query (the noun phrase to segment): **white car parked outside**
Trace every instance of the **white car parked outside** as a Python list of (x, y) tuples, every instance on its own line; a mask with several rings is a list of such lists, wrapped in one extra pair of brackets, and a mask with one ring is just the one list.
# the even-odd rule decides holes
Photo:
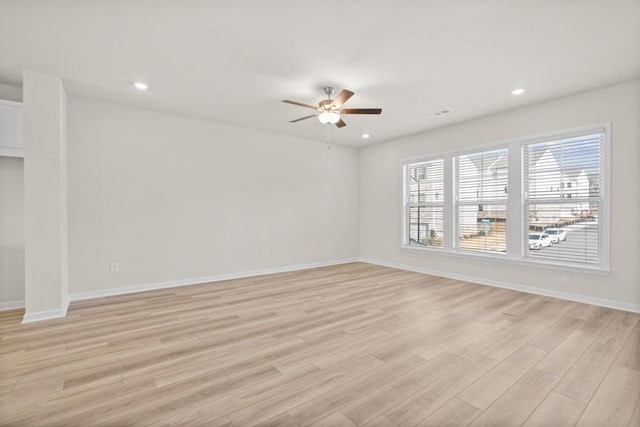
[(557, 228), (548, 228), (543, 231), (543, 233), (545, 233), (549, 235), (551, 239), (552, 243), (558, 243), (561, 241), (565, 241), (566, 239), (566, 233), (563, 229)]
[(546, 247), (551, 246), (551, 238), (548, 234), (544, 233), (534, 233), (529, 235), (528, 241), (529, 243), (529, 249), (537, 250)]

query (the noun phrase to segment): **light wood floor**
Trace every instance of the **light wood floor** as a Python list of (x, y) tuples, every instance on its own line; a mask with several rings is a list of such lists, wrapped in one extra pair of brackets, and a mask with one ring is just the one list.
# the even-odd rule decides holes
[(247, 425), (300, 426), (442, 426), (446, 425), (529, 426), (640, 426), (640, 315), (359, 263), (72, 303), (68, 318), (22, 325), (20, 311), (0, 312), (0, 424), (13, 426), (166, 425), (243, 426)]

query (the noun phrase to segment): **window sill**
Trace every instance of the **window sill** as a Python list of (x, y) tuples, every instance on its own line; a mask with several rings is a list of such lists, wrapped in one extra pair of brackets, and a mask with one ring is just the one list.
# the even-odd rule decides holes
[(599, 265), (580, 265), (557, 262), (552, 262), (541, 260), (536, 260), (524, 257), (516, 258), (509, 258), (506, 254), (490, 253), (482, 253), (464, 250), (455, 249), (449, 251), (442, 248), (419, 247), (408, 245), (401, 245), (401, 250), (409, 252), (434, 254), (452, 258), (460, 258), (478, 261), (489, 260), (507, 264), (529, 267), (543, 268), (552, 270), (567, 271), (605, 275), (610, 273), (610, 268)]

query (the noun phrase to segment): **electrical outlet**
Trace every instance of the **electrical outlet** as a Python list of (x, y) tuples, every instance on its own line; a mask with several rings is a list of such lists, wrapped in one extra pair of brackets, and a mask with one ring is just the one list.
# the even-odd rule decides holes
[(562, 277), (562, 282), (566, 284), (571, 283), (571, 278), (569, 274), (563, 274)]
[(112, 262), (110, 265), (110, 272), (114, 273), (119, 271), (119, 264), (116, 262)]

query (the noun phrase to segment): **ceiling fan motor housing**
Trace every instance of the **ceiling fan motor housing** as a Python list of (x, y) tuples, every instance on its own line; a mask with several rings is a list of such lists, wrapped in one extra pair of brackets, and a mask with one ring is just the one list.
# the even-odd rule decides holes
[(329, 99), (325, 100), (323, 100), (319, 102), (319, 108), (326, 111), (333, 110), (337, 109), (338, 108), (334, 105), (333, 104), (333, 100)]

